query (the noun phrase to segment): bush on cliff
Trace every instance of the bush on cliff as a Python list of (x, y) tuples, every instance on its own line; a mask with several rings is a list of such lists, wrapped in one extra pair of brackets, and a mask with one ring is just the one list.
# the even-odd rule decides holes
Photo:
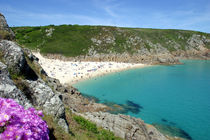
[(11, 40), (11, 34), (10, 36), (9, 32), (2, 30), (0, 30), (0, 40), (4, 39), (9, 40)]

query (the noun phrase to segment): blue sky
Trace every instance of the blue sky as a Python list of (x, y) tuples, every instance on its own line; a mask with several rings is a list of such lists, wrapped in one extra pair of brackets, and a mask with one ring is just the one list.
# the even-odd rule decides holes
[(152, 28), (171, 29), (181, 29), (194, 30), (206, 32), (210, 33), (210, 0), (0, 0), (0, 12), (4, 14), (10, 26), (34, 26), (54, 24), (54, 25), (67, 24), (92, 25), (106, 25), (126, 27)]

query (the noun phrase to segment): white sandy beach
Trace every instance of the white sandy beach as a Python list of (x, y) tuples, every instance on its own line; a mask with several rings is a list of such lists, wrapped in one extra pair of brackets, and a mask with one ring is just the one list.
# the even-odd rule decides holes
[(91, 78), (113, 72), (116, 72), (128, 69), (135, 68), (144, 67), (149, 65), (143, 64), (126, 63), (110, 62), (82, 62), (64, 61), (56, 59), (49, 59), (44, 57), (39, 53), (34, 53), (36, 52), (32, 53), (38, 58), (39, 58), (39, 63), (46, 72), (50, 77), (58, 79), (62, 84), (73, 84), (79, 81)]

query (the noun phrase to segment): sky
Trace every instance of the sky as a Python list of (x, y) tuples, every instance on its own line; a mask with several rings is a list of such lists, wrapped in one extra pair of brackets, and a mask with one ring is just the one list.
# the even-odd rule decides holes
[(0, 0), (0, 11), (6, 18), (9, 26), (37, 26), (54, 24), (55, 25), (68, 24), (91, 25), (103, 25), (125, 27), (152, 28), (169, 29), (178, 29), (193, 30), (205, 32), (210, 33), (210, 0)]

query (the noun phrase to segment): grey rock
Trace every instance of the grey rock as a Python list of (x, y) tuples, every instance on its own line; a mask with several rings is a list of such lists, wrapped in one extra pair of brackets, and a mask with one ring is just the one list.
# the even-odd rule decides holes
[(33, 105), (45, 108), (48, 113), (53, 115), (54, 116), (60, 117), (63, 116), (64, 111), (64, 107), (60, 99), (52, 90), (42, 79), (39, 79), (35, 81), (27, 80), (25, 80), (26, 84), (30, 90), (32, 98), (32, 101)]
[(1, 62), (0, 63), (0, 97), (5, 98), (9, 98), (14, 99), (20, 104), (27, 108), (32, 106), (30, 102), (22, 92), (16, 87), (14, 83), (11, 79), (9, 73), (7, 69), (7, 66)]
[(47, 29), (45, 30), (47, 38), (48, 37), (52, 37), (53, 31), (56, 29), (52, 28)]
[(22, 49), (28, 57), (30, 61), (34, 62), (34, 61), (38, 62), (40, 60), (34, 55), (33, 54), (30, 50), (26, 48), (22, 48)]
[(205, 56), (209, 58), (210, 58), (210, 51), (206, 52)]
[(190, 45), (185, 47), (188, 49), (194, 49), (199, 50), (199, 46), (204, 46), (204, 41), (205, 43), (204, 39), (205, 40), (201, 35), (194, 34), (188, 39), (187, 43)]
[(79, 114), (82, 116), (91, 121), (92, 121), (98, 125), (96, 126), (102, 127), (111, 131), (117, 136), (127, 140), (167, 140), (167, 138), (162, 134), (154, 127), (150, 125), (145, 124), (141, 119), (134, 118), (129, 116), (118, 114), (120, 115), (109, 114), (111, 113), (99, 112), (91, 112), (93, 113), (87, 112), (89, 113)]
[(64, 129), (66, 133), (67, 132), (69, 131), (68, 125), (67, 127), (66, 122), (65, 120), (60, 118), (58, 121), (58, 125)]
[(168, 61), (166, 59), (158, 57), (158, 61), (161, 63), (166, 63)]
[(16, 73), (20, 73), (28, 68), (26, 60), (24, 56), (24, 54), (22, 50), (18, 45), (11, 41), (3, 40), (1, 41), (0, 42), (0, 50), (3, 54), (3, 55), (5, 62), (9, 69), (11, 69)]
[(6, 37), (8, 38), (2, 38), (0, 34), (0, 40), (1, 38), (4, 39), (8, 39), (9, 40), (14, 39), (15, 35), (14, 33), (9, 27), (4, 16), (0, 13), (0, 31), (3, 31), (9, 34), (10, 35)]
[[(34, 106), (37, 106), (43, 109), (43, 111), (50, 115), (52, 115), (58, 119), (64, 119), (65, 121), (65, 110), (64, 105), (61, 99), (60, 100), (61, 95), (59, 94), (55, 94), (52, 90), (42, 79), (39, 79), (35, 81), (30, 80), (26, 80), (24, 81), (28, 87), (28, 90), (29, 88), (31, 94), (30, 95), (32, 100), (31, 101)], [(60, 123), (64, 129), (64, 130), (68, 130), (65, 128), (68, 128), (68, 124), (66, 123)]]

